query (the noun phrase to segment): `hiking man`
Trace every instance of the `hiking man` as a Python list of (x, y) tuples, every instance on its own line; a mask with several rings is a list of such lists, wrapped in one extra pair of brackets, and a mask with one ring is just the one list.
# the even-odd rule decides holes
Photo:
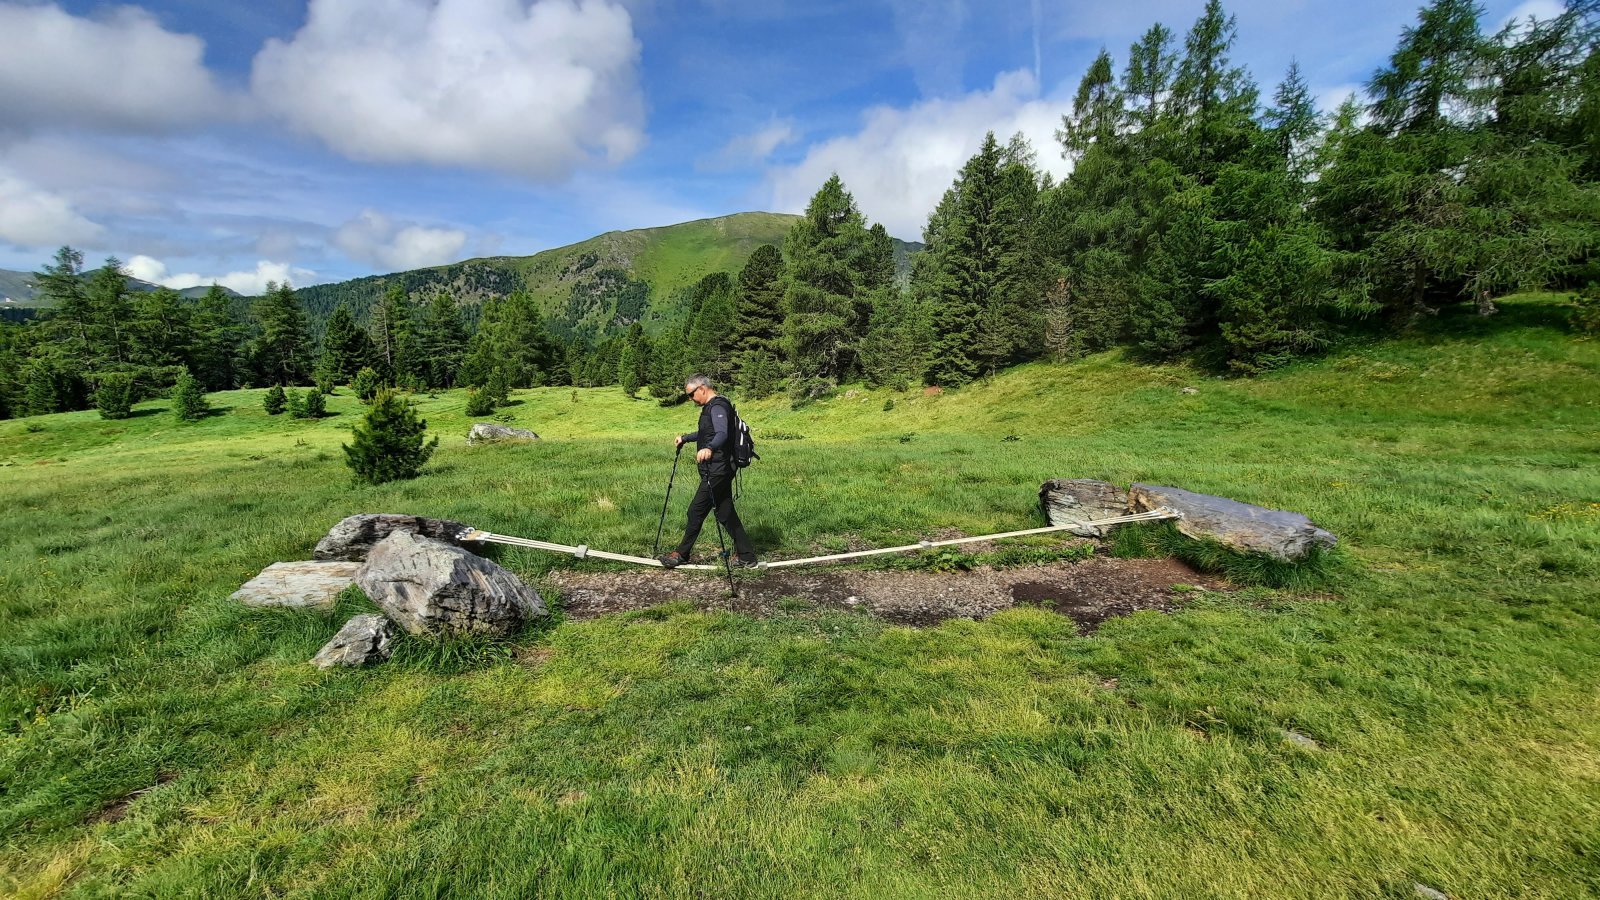
[(685, 394), (701, 408), (697, 431), (675, 437), (675, 445), (679, 447), (692, 440), (697, 447), (696, 460), (701, 481), (689, 507), (685, 534), (677, 548), (659, 559), (666, 568), (673, 568), (688, 561), (706, 516), (714, 510), (717, 521), (730, 533), (736, 554), (728, 563), (735, 567), (755, 567), (758, 561), (752, 545), (734, 507), (732, 490), (735, 467), (733, 456), (738, 418), (731, 401), (717, 393), (706, 376), (697, 375), (685, 381)]

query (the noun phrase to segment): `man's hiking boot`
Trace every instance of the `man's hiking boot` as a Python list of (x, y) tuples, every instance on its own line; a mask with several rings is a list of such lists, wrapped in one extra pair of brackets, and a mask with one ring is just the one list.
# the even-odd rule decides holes
[(746, 557), (744, 556), (736, 556), (730, 560), (730, 565), (734, 568), (755, 568), (759, 566), (759, 560), (754, 555)]
[(676, 551), (673, 551), (658, 558), (665, 568), (672, 569), (686, 563), (690, 560)]

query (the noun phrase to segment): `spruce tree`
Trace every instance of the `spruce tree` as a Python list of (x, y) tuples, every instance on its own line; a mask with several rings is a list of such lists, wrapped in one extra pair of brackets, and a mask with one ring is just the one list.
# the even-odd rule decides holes
[(434, 388), (449, 388), (456, 384), (457, 374), (467, 349), (469, 339), (461, 320), (457, 304), (449, 294), (441, 293), (436, 295), (428, 305), (420, 327), (420, 349), (425, 362), (427, 386)]
[(49, 301), (52, 313), (45, 325), (57, 357), (71, 362), (79, 372), (88, 373), (94, 369), (91, 332), (95, 325), (95, 318), (83, 278), (83, 254), (69, 246), (62, 246), (55, 255), (54, 263), (35, 274), (35, 284), (40, 297)]
[(382, 378), (376, 370), (369, 366), (364, 366), (356, 375), (352, 382), (352, 388), (358, 399), (365, 403), (370, 403), (383, 387)]
[(267, 415), (278, 415), (284, 413), (288, 404), (286, 393), (281, 385), (272, 385), (263, 396), (263, 408)]
[(304, 383), (310, 376), (312, 347), (304, 312), (291, 286), (286, 282), (280, 284), (269, 282), (265, 294), (254, 304), (253, 313), (262, 331), (255, 344), (256, 366), (268, 384), (291, 385)]
[(757, 356), (763, 356), (775, 362), (782, 352), (781, 339), (783, 313), (784, 265), (781, 253), (774, 245), (762, 244), (752, 253), (738, 276), (738, 312), (733, 337), (735, 373), (740, 386), (747, 386), (745, 371)]
[(231, 313), (228, 297), (219, 286), (213, 284), (201, 298), (191, 317), (193, 338), (188, 355), (191, 370), (208, 391), (230, 390), (240, 384), (237, 364), (242, 348), (241, 328)]
[(853, 361), (856, 344), (861, 337), (858, 307), (861, 277), (858, 264), (867, 243), (867, 229), (853, 199), (835, 173), (813, 196), (801, 221), (794, 225), (784, 243), (787, 276), (784, 299), (783, 346), (790, 363), (805, 377), (837, 380), (847, 374)]
[(703, 277), (695, 288), (694, 315), (687, 332), (686, 343), (689, 367), (697, 373), (706, 375), (717, 383), (726, 383), (732, 370), (732, 353), (736, 324), (736, 290), (733, 281), (727, 273), (717, 272)]
[(210, 411), (203, 388), (185, 367), (171, 389), (172, 413), (178, 421), (193, 421), (205, 417)]
[(373, 484), (416, 477), (439, 444), (439, 438), (426, 439), (426, 422), (418, 416), (411, 404), (394, 391), (386, 389), (380, 392), (353, 432), (351, 444), (342, 445), (349, 466), (359, 480)]
[(422, 347), (413, 320), (412, 304), (402, 286), (393, 285), (371, 311), (371, 327), (377, 367), (387, 383), (393, 385), (401, 384), (408, 376), (424, 378), (425, 363)]
[(95, 402), (102, 419), (125, 419), (131, 415), (131, 409), (135, 399), (135, 386), (133, 376), (126, 373), (108, 373), (101, 376), (95, 391)]
[(132, 302), (132, 325), (131, 329), (132, 361), (143, 366), (165, 367), (191, 364), (197, 339), (191, 309), (174, 290), (163, 287), (142, 294)]
[(458, 383), (484, 384), (495, 369), (504, 369), (511, 388), (524, 388), (556, 383), (565, 350), (549, 334), (531, 296), (519, 291), (503, 299), (491, 299), (485, 304), (477, 333), (473, 335), (456, 378)]
[(627, 397), (634, 397), (642, 386), (649, 382), (651, 346), (640, 324), (636, 322), (631, 325), (622, 345), (622, 350), (618, 365), (617, 379)]
[(348, 307), (343, 303), (339, 303), (327, 320), (322, 343), (322, 355), (317, 367), (317, 372), (330, 378), (337, 383), (349, 383), (360, 370), (372, 362), (374, 350), (370, 336), (356, 322)]

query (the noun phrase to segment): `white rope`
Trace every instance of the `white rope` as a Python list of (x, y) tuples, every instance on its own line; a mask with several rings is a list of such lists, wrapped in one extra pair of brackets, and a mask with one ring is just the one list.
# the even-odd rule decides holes
[[(877, 555), (923, 550), (938, 547), (1048, 533), (1072, 529), (1179, 518), (1180, 514), (1163, 507), (1145, 512), (1045, 527), (938, 541), (921, 540), (916, 544), (796, 559), (760, 563), (759, 568), (778, 568), (839, 561)], [(586, 545), (572, 546), (492, 533), (472, 528), (460, 535), (460, 540), (505, 544), (571, 555), (577, 558), (596, 558), (656, 567), (665, 567), (658, 559), (599, 551)], [(675, 567), (680, 569), (710, 571), (721, 568), (715, 565), (685, 564)]]

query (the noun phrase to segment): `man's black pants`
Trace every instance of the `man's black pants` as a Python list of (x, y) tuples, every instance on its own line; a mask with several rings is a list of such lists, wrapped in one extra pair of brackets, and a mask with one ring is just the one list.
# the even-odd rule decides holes
[(688, 558), (700, 533), (705, 517), (714, 510), (717, 520), (731, 536), (735, 552), (741, 557), (749, 558), (754, 556), (754, 550), (735, 509), (732, 494), (734, 476), (721, 465), (712, 470), (702, 473), (699, 487), (689, 506), (686, 531), (677, 551), (684, 558)]

